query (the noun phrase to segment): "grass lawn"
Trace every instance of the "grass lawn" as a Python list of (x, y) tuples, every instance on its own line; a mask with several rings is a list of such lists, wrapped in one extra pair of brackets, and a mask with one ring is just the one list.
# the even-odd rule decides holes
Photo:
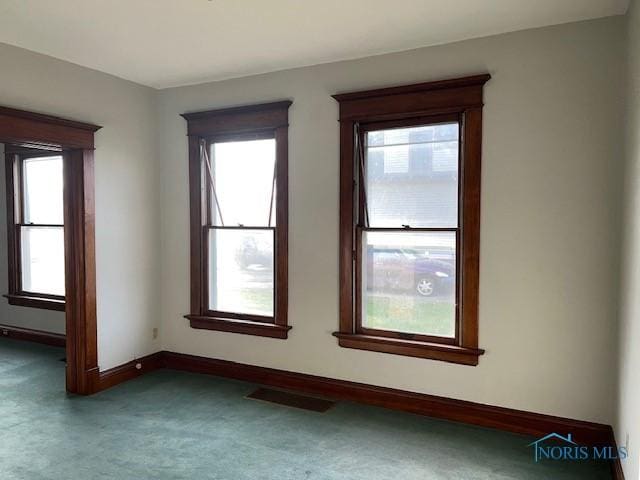
[(240, 290), (240, 296), (242, 299), (242, 304), (247, 311), (254, 312), (263, 315), (273, 315), (273, 290), (269, 288), (247, 288)]
[(363, 318), (363, 327), (409, 332), (421, 334), (443, 336), (453, 336), (455, 328), (455, 307), (453, 303), (444, 299), (430, 299), (406, 295), (377, 295), (368, 297)]
[[(389, 295), (377, 294), (368, 297), (363, 319), (364, 327), (400, 331), (412, 333), (441, 336), (453, 336), (455, 327), (455, 308), (453, 302), (445, 299), (416, 297), (412, 295), (403, 295), (393, 294)], [(273, 290), (266, 288), (246, 288), (239, 291), (239, 295), (246, 311), (269, 315), (273, 312)]]

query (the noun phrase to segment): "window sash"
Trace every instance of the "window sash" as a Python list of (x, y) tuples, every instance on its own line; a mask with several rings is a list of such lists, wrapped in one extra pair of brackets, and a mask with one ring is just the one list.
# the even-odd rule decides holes
[[(277, 205), (278, 177), (277, 173), (278, 165), (278, 148), (276, 135), (274, 131), (263, 131), (261, 132), (253, 132), (233, 134), (227, 134), (207, 137), (202, 139), (207, 158), (203, 160), (203, 174), (205, 189), (205, 225), (212, 226), (225, 226), (222, 220), (223, 218), (224, 208), (220, 206), (218, 195), (215, 189), (215, 160), (212, 154), (212, 147), (217, 143), (222, 143), (239, 142), (261, 140), (274, 140), (275, 144), (275, 156), (273, 176), (271, 183), (271, 194), (269, 208), (268, 225), (262, 225), (256, 228), (268, 228), (277, 226)], [(220, 225), (215, 222), (216, 213), (219, 213), (220, 221)], [(250, 228), (243, 224), (238, 226), (243, 227)]]
[[(206, 160), (202, 160), (202, 170), (204, 188), (203, 195), (203, 201), (205, 220), (202, 230), (202, 257), (201, 261), (202, 275), (202, 301), (201, 310), (205, 316), (217, 318), (274, 324), (276, 320), (277, 297), (278, 291), (277, 267), (278, 255), (277, 234), (278, 228), (276, 220), (277, 210), (277, 203), (271, 198), (272, 215), (269, 219), (277, 225), (272, 226), (262, 225), (257, 226), (247, 225), (217, 225), (214, 220), (216, 212), (214, 194), (211, 186), (212, 176), (215, 182), (214, 167), (210, 153), (214, 144), (219, 143), (274, 139), (276, 143), (275, 171), (277, 171), (279, 158), (278, 153), (277, 137), (274, 131), (262, 131), (208, 136), (203, 139), (204, 147), (209, 157), (211, 176), (207, 170), (208, 166), (204, 164)], [(269, 230), (273, 232), (273, 293), (272, 297), (273, 301), (274, 314), (269, 316), (210, 309), (210, 297), (209, 264), (211, 253), (209, 247), (209, 233), (211, 229), (228, 230)], [(273, 190), (277, 189), (277, 173), (272, 182)]]
[(6, 180), (12, 182), (14, 191), (14, 199), (13, 203), (14, 219), (13, 239), (14, 251), (14, 272), (15, 292), (10, 292), (11, 295), (19, 295), (29, 296), (60, 301), (65, 301), (65, 295), (59, 295), (25, 289), (23, 283), (23, 276), (24, 264), (22, 238), (22, 231), (24, 227), (56, 228), (60, 228), (64, 230), (64, 224), (42, 223), (25, 223), (25, 192), (26, 184), (24, 172), (25, 170), (25, 161), (31, 158), (52, 157), (56, 157), (61, 156), (59, 152), (42, 151), (26, 154), (9, 154), (14, 156), (15, 167), (12, 170), (14, 178)]
[[(366, 177), (367, 153), (369, 148), (367, 144), (367, 133), (397, 129), (455, 123), (458, 123), (458, 162), (457, 169), (458, 173), (457, 192), (457, 228), (461, 228), (463, 216), (462, 186), (463, 136), (463, 123), (459, 114), (442, 114), (444, 115), (423, 116), (399, 120), (359, 123), (355, 123), (354, 142), (354, 156), (354, 179), (356, 184), (353, 202), (355, 207), (354, 212), (355, 224), (370, 227), (368, 206), (369, 202), (366, 186), (367, 181)], [(440, 228), (438, 227), (409, 227), (414, 228)], [(421, 143), (435, 143), (433, 142), (417, 142)], [(405, 227), (405, 225), (398, 225), (398, 227)], [(379, 145), (371, 148), (380, 148)], [(453, 228), (449, 226), (443, 228)], [(362, 156), (358, 157), (360, 152)]]
[[(354, 213), (353, 237), (354, 245), (353, 259), (354, 303), (353, 309), (354, 319), (354, 331), (358, 334), (452, 345), (459, 345), (461, 332), (461, 287), (463, 280), (461, 266), (461, 252), (462, 199), (462, 171), (463, 125), (459, 114), (412, 118), (391, 121), (373, 122), (354, 125), (354, 139), (359, 145), (354, 144), (354, 174), (355, 186), (353, 195)], [(454, 337), (449, 337), (363, 327), (363, 303), (367, 299), (362, 290), (363, 282), (363, 270), (366, 260), (363, 256), (363, 232), (454, 232), (456, 236), (455, 291), (455, 320)], [(367, 153), (368, 149), (366, 140), (368, 132), (443, 124), (458, 123), (458, 148), (457, 227), (413, 227), (409, 225), (398, 225), (398, 227), (371, 227), (369, 223), (366, 184)]]
[(15, 235), (19, 261), (17, 266), (18, 272), (18, 283), (19, 287), (16, 293), (19, 295), (35, 296), (41, 298), (57, 300), (64, 300), (66, 295), (60, 295), (25, 289), (23, 281), (23, 273), (25, 268), (24, 261), (22, 239), (22, 231), (26, 228), (44, 228), (61, 229), (64, 233), (64, 225), (60, 224), (16, 224), (16, 230)]
[[(203, 229), (202, 241), (204, 246), (202, 263), (203, 265), (203, 311), (205, 315), (217, 318), (223, 318), (241, 320), (264, 323), (274, 323), (275, 319), (277, 274), (276, 264), (277, 258), (276, 231), (276, 227), (269, 227), (261, 226), (257, 227), (245, 226), (227, 226), (205, 225)], [(273, 268), (273, 291), (272, 295), (274, 314), (270, 316), (219, 310), (214, 310), (210, 308), (210, 301), (209, 294), (210, 290), (209, 275), (209, 261), (211, 253), (209, 247), (209, 234), (211, 230), (247, 231), (245, 230), (271, 231), (273, 240), (274, 250), (272, 258)]]
[[(460, 330), (460, 293), (461, 283), (459, 250), (460, 246), (460, 228), (369, 228), (358, 226), (355, 229), (355, 249), (353, 257), (354, 265), (354, 281), (355, 305), (354, 309), (355, 323), (355, 332), (365, 335), (372, 335), (407, 340), (412, 340), (455, 345), (459, 342)], [(363, 304), (366, 300), (363, 290), (363, 271), (366, 266), (363, 250), (363, 236), (364, 232), (396, 232), (400, 233), (419, 232), (454, 232), (456, 237), (455, 290), (455, 324), (453, 337), (440, 336), (390, 330), (369, 328), (363, 325)]]
[[(27, 222), (27, 211), (32, 208), (28, 205), (28, 190), (29, 184), (27, 172), (27, 162), (36, 159), (41, 161), (55, 158), (59, 158), (61, 163), (63, 162), (62, 155), (55, 152), (47, 152), (46, 155), (42, 153), (25, 155), (21, 155), (20, 158), (19, 175), (20, 175), (18, 188), (20, 193), (19, 216), (20, 221), (26, 224), (35, 224), (36, 222)], [(37, 222), (39, 223), (45, 225), (57, 225), (54, 223), (49, 223)], [(63, 193), (61, 190), (60, 195), (60, 199), (62, 201)], [(63, 218), (63, 212), (61, 216), (60, 218)]]

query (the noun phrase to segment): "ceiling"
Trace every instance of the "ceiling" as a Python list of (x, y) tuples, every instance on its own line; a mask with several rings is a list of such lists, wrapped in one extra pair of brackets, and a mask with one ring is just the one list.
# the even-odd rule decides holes
[(626, 11), (628, 0), (118, 0), (0, 0), (0, 42), (17, 46), (158, 88), (197, 83), (397, 51), (517, 30), (620, 14)]

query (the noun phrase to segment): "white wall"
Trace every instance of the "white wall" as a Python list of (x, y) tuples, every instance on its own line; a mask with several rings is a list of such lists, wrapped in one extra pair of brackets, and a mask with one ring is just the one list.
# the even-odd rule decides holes
[[(515, 33), (364, 59), (310, 67), (202, 85), (163, 90), (158, 93), (159, 145), (161, 167), (161, 305), (164, 349), (373, 384), (580, 419), (611, 423), (613, 416), (612, 394), (615, 388), (616, 309), (619, 226), (619, 184), (621, 180), (623, 37), (624, 18), (620, 17)], [(490, 71), (493, 77), (486, 86), (483, 155), (480, 320), (480, 344), (487, 352), (477, 368), (427, 360), (339, 348), (331, 334), (338, 326), (338, 176), (339, 172), (337, 106), (329, 95), (340, 92), (441, 79)], [(290, 318), (293, 328), (287, 341), (192, 329), (182, 317), (189, 310), (189, 220), (186, 127), (179, 113), (291, 98), (294, 102), (290, 112)]]
[(640, 384), (639, 380), (640, 364), (640, 4), (635, 0), (631, 2), (627, 20), (627, 64), (626, 141), (626, 165), (624, 187), (624, 205), (621, 279), (619, 350), (619, 385), (616, 423), (614, 424), (618, 445), (625, 445), (628, 437), (629, 458), (622, 463), (627, 480), (633, 480), (640, 478)]
[[(106, 369), (158, 350), (160, 342), (152, 340), (152, 329), (158, 322), (157, 294), (158, 288), (158, 230), (157, 186), (159, 182), (156, 166), (154, 108), (155, 91), (117, 78), (0, 43), (0, 105), (56, 115), (104, 126), (96, 135), (95, 169), (96, 183), (96, 227), (98, 350), (100, 368)], [(60, 331), (63, 315), (24, 307), (10, 307), (0, 299), (0, 323)], [(0, 208), (0, 268), (0, 289), (6, 290), (6, 244), (4, 208)]]

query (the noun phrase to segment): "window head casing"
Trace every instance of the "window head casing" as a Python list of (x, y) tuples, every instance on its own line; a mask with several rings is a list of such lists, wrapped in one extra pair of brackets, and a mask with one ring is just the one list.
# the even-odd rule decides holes
[(288, 148), (288, 109), (292, 102), (282, 101), (273, 103), (184, 114), (188, 124), (191, 228), (191, 312), (186, 316), (193, 328), (216, 330), (286, 339), (288, 334), (287, 310)]
[(435, 359), (476, 366), (479, 355), (485, 352), (478, 348), (478, 301), (480, 206), (480, 179), (483, 89), (489, 74), (458, 79), (335, 95), (340, 105), (341, 142), (340, 235), (340, 330), (334, 334), (343, 347)]

